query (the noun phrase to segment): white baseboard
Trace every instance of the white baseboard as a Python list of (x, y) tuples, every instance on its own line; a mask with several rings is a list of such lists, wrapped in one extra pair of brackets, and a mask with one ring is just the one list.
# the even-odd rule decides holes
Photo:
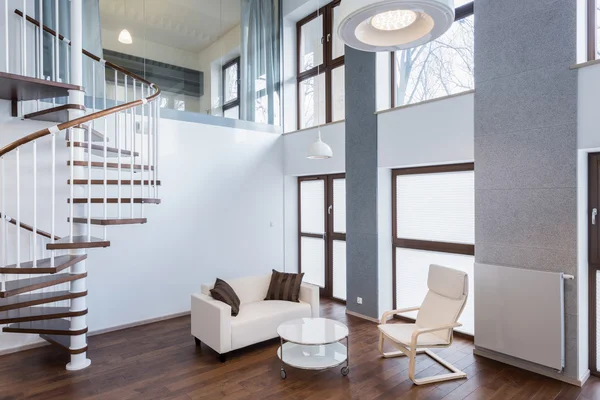
[(589, 377), (589, 369), (582, 379), (580, 379), (569, 377), (545, 367), (506, 355), (482, 348), (475, 348), (472, 352), (476, 355), (491, 359), (506, 364), (552, 378), (561, 381), (577, 386), (581, 387)]
[[(162, 321), (179, 317), (189, 315), (191, 311), (186, 311), (184, 312), (176, 313), (134, 322), (88, 332), (87, 337), (113, 332), (130, 328)], [(41, 341), (11, 348), (0, 350), (0, 356), (6, 355), (22, 351), (37, 348), (51, 344), (42, 339)]]
[(126, 329), (142, 325), (144, 325), (162, 321), (165, 320), (176, 318), (187, 315), (190, 315), (191, 311), (187, 311), (183, 312), (177, 313), (152, 318), (124, 324), (111, 327), (103, 329), (96, 330), (88, 332), (88, 336), (93, 336), (112, 332)]
[(363, 315), (364, 314), (357, 313), (352, 311), (346, 310), (346, 314), (354, 316), (360, 318), (379, 324), (380, 322), (378, 319)]

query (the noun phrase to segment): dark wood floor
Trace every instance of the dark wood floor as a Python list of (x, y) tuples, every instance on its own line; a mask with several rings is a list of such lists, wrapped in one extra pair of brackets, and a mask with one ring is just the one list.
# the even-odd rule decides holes
[[(348, 377), (342, 377), (338, 369), (316, 372), (288, 369), (288, 379), (282, 380), (279, 374), (280, 365), (276, 356), (277, 341), (272, 341), (234, 352), (226, 363), (220, 363), (213, 351), (204, 346), (197, 348), (190, 334), (190, 318), (183, 317), (89, 338), (89, 355), (93, 365), (85, 370), (73, 373), (64, 370), (68, 357), (52, 346), (0, 357), (0, 399), (119, 399), (164, 399), (179, 400), (202, 399), (297, 399), (323, 400), (328, 399), (487, 399), (540, 399), (585, 400), (600, 399), (600, 379), (591, 378), (582, 389), (473, 355), (471, 341), (457, 338), (452, 347), (437, 351), (468, 374), (469, 379), (426, 386), (415, 386), (408, 378), (408, 362), (406, 358), (381, 360), (377, 351), (377, 329), (375, 324), (346, 314), (344, 306), (330, 302), (323, 302), (321, 315), (345, 322), (350, 328), (351, 352), (351, 371)], [(424, 355), (419, 357), (417, 367), (420, 376), (443, 373), (442, 369)]]

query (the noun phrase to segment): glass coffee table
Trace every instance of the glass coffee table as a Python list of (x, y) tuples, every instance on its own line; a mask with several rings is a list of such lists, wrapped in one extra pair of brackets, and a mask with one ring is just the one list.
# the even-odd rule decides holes
[[(300, 369), (315, 370), (320, 370), (332, 368), (345, 364), (341, 369), (341, 375), (346, 376), (349, 372), (349, 332), (347, 326), (340, 322), (324, 318), (301, 318), (282, 323), (277, 330), (282, 344), (278, 349), (277, 353), (282, 363), (281, 370), (281, 378), (286, 379), (285, 365)], [(344, 339), (346, 344), (341, 343)]]

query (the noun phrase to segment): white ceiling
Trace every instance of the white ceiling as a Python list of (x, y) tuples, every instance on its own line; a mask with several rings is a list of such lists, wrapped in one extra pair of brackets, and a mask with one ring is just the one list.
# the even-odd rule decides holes
[(215, 41), (224, 34), (240, 23), (241, 0), (100, 0), (101, 28), (119, 32), (126, 27), (134, 37), (143, 38), (149, 41), (192, 52), (199, 52)]

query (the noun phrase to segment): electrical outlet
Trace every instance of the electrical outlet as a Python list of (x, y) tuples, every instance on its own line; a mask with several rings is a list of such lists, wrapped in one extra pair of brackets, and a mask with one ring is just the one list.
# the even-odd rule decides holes
[(363, 301), (362, 297), (357, 297), (357, 304), (362, 304), (362, 299)]

